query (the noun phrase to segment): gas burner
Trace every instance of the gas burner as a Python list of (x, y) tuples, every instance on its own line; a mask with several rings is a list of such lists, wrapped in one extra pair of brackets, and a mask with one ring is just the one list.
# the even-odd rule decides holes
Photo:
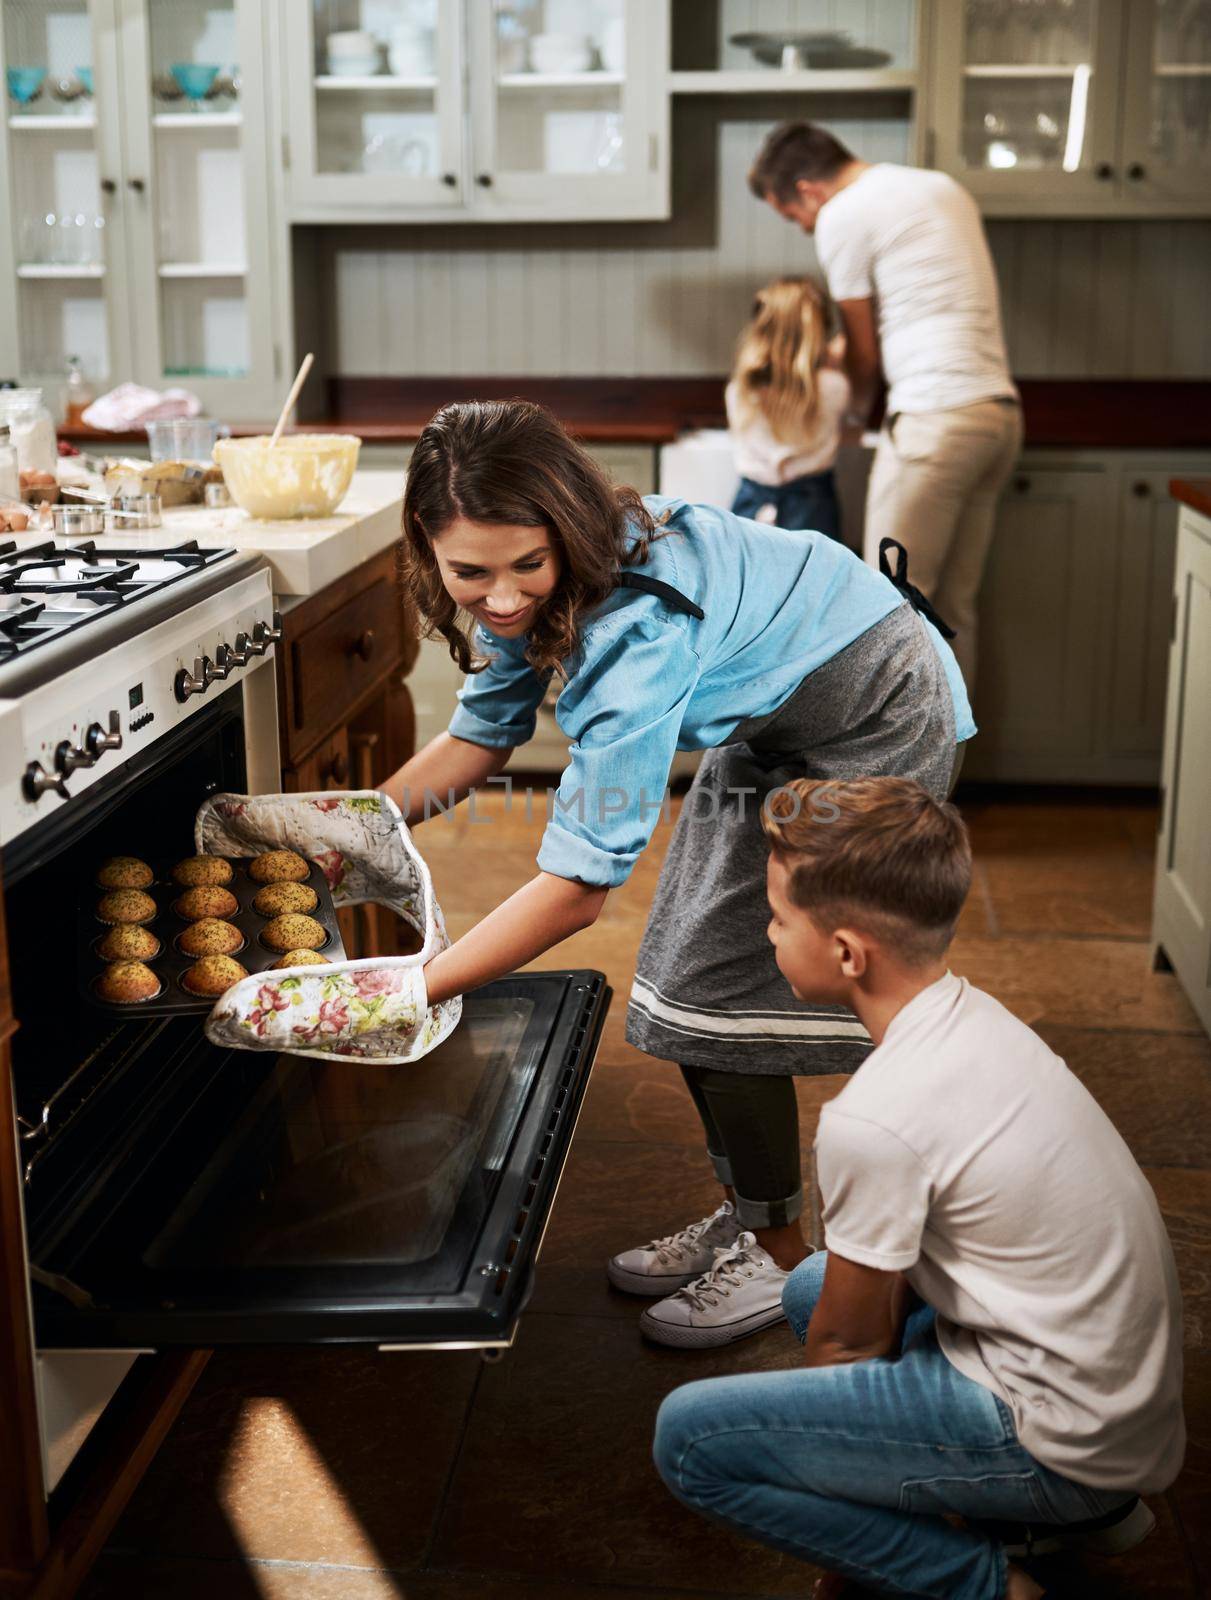
[(5, 663), (177, 584), (189, 587), (189, 580), (203, 570), (236, 554), (229, 548), (202, 548), (194, 539), (172, 547), (138, 549), (105, 547), (90, 540), (74, 542), (51, 540), (23, 545), (15, 541), (0, 542), (0, 665)]

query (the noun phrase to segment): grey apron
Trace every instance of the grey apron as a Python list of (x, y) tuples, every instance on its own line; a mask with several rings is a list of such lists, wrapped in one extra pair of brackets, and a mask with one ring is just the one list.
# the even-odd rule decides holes
[[(948, 794), (956, 756), (953, 700), (943, 665), (910, 594), (904, 603), (814, 672), (772, 713), (740, 723), (727, 744), (707, 752), (685, 800), (671, 839), (640, 948), (626, 1022), (627, 1042), (657, 1058), (739, 1072), (785, 1075), (832, 1074), (856, 1070), (873, 1046), (851, 1011), (797, 1001), (776, 966), (766, 933), (769, 917), (765, 886), (768, 848), (760, 823), (761, 805), (770, 792), (797, 777), (837, 779), (879, 775), (913, 777), (941, 800)], [(648, 589), (648, 583), (626, 572), (625, 586)]]

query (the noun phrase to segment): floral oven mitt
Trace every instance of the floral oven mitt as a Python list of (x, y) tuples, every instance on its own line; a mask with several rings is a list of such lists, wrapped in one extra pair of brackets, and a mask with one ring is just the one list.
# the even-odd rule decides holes
[(274, 849), (291, 849), (322, 867), (336, 907), (372, 901), (386, 906), (412, 924), (424, 941), (416, 955), (371, 958), (263, 972), (240, 981), (222, 995), (207, 1019), (206, 1035), (216, 1045), (308, 1055), (324, 1059), (340, 1056), (393, 1064), (419, 1059), (447, 1037), (461, 1018), (461, 997), (429, 1007), (422, 966), (450, 943), (427, 869), (394, 802), (378, 792), (324, 793), (254, 796), (220, 794), (207, 801), (196, 816), (195, 837), (197, 852), (239, 857)]

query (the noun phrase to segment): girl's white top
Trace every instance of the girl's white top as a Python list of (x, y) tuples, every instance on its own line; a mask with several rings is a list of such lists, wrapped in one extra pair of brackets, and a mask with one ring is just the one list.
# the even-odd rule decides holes
[(731, 381), (724, 392), (736, 467), (741, 476), (759, 484), (775, 487), (807, 474), (820, 473), (834, 466), (840, 442), (842, 421), (850, 403), (850, 384), (844, 373), (826, 366), (818, 370), (818, 409), (811, 426), (790, 441), (776, 437), (759, 409), (749, 420), (741, 421), (737, 406), (737, 385)]

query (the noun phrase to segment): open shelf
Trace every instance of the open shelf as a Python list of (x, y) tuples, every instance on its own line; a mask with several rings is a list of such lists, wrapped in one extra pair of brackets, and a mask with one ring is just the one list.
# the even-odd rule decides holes
[(500, 76), (497, 80), (498, 88), (514, 90), (539, 90), (580, 89), (623, 85), (624, 77), (621, 73), (599, 70), (560, 74), (547, 74), (535, 72), (513, 73)]
[(104, 277), (106, 269), (103, 263), (71, 264), (45, 263), (21, 263), (16, 266), (16, 274), (18, 278), (28, 280), (76, 280), (99, 279)]
[(157, 269), (159, 277), (165, 279), (201, 279), (240, 278), (247, 275), (247, 266), (240, 263), (196, 263), (166, 262), (160, 264)]
[(435, 75), (407, 77), (384, 74), (367, 76), (348, 76), (320, 75), (315, 78), (314, 84), (317, 91), (370, 92), (431, 91), (436, 89), (438, 80)]
[(178, 129), (188, 131), (240, 127), (243, 122), (242, 112), (236, 111), (219, 112), (156, 112), (152, 118), (152, 126), (159, 129)]
[(1012, 79), (1036, 80), (1041, 79), (1071, 79), (1078, 70), (1078, 65), (1050, 64), (1046, 63), (1030, 64), (1008, 63), (1004, 64), (977, 64), (964, 66), (964, 76), (971, 78)]
[(82, 115), (50, 114), (21, 114), (13, 113), (8, 116), (8, 127), (13, 130), (71, 132), (88, 132), (96, 129), (96, 119), (94, 114)]
[(916, 90), (919, 74), (912, 68), (879, 68), (868, 70), (783, 70), (779, 69), (674, 71), (668, 75), (668, 85), (672, 94), (760, 94), (896, 92)]

